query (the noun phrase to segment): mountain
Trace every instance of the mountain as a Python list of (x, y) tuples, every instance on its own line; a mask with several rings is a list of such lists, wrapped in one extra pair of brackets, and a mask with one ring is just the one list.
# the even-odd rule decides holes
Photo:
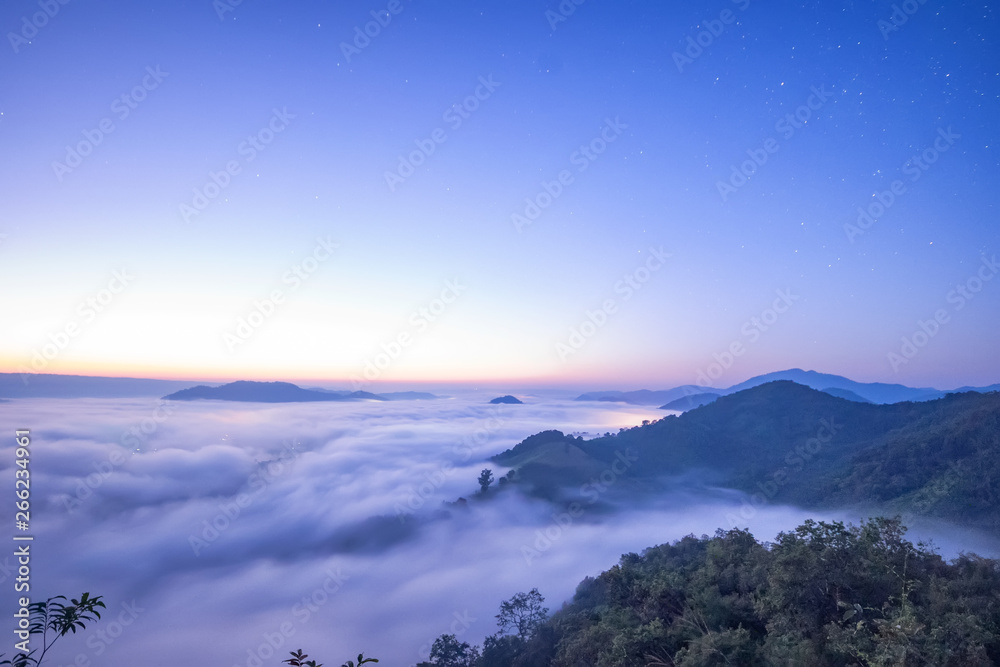
[(706, 388), (695, 385), (685, 385), (671, 389), (658, 391), (645, 390), (647, 389), (626, 392), (618, 391), (591, 392), (582, 394), (573, 400), (582, 401), (602, 401), (621, 402), (638, 405), (661, 405), (689, 395), (703, 393)]
[(847, 389), (827, 388), (819, 390), (830, 395), (847, 400), (863, 403), (873, 403), (873, 402)]
[(590, 441), (549, 430), (531, 437), (493, 458), (496, 463), (517, 469), (518, 482), (527, 493), (552, 500), (569, 501), (594, 478), (614, 472), (614, 493), (656, 492), (668, 476), (701, 474), (706, 482), (756, 494), (765, 502), (794, 503), (809, 507), (828, 507), (867, 504), (903, 511), (917, 511), (971, 525), (1000, 529), (1000, 392), (951, 394), (937, 400), (879, 405), (849, 401), (788, 381), (776, 381), (724, 396), (707, 405)]
[[(761, 375), (724, 389), (717, 389), (700, 385), (684, 385), (672, 389), (656, 391), (649, 390), (589, 392), (578, 396), (575, 400), (613, 401), (642, 405), (659, 405), (666, 410), (666, 404), (682, 398), (709, 393), (725, 395), (734, 393), (770, 382), (782, 380), (790, 381), (849, 400), (882, 404), (906, 401), (926, 401), (941, 398), (950, 393), (962, 393), (970, 391), (985, 393), (1000, 390), (1000, 384), (983, 387), (964, 387), (950, 391), (942, 391), (935, 388), (914, 388), (898, 384), (874, 383), (860, 383), (841, 376), (797, 369), (790, 369)], [(673, 409), (690, 409), (686, 408), (668, 408)]]
[(719, 398), (720, 394), (705, 392), (707, 393), (693, 394), (672, 401), (660, 407), (659, 409), (667, 410), (682, 411), (693, 409), (712, 402)]
[(971, 387), (967, 386), (960, 388), (955, 389), (948, 393), (961, 393), (971, 391), (979, 392), (980, 393), (984, 393), (996, 391), (1000, 391), (1000, 384), (994, 384), (989, 386), (983, 387)]
[[(722, 394), (734, 393), (726, 389), (719, 392), (707, 392), (689, 395), (675, 400), (658, 408), (663, 410), (686, 411), (713, 402)], [(869, 403), (873, 402), (847, 389), (827, 387), (822, 388), (813, 387), (832, 396), (861, 403)]]
[(282, 403), (289, 402), (326, 402), (368, 400), (386, 400), (378, 395), (360, 391), (344, 394), (304, 389), (293, 384), (285, 382), (268, 382), (239, 381), (216, 387), (211, 387), (203, 385), (179, 391), (164, 397), (165, 400), (220, 400), (246, 402)]
[(895, 403), (905, 401), (926, 401), (943, 397), (947, 393), (933, 388), (913, 388), (898, 384), (872, 383), (860, 383), (841, 376), (797, 369), (790, 369), (757, 376), (746, 381), (730, 387), (720, 393), (733, 393), (778, 380), (787, 380), (822, 391), (829, 389), (848, 390), (873, 403)]
[[(376, 397), (381, 400), (391, 401), (412, 400), (432, 400), (444, 398), (431, 393), (412, 391), (404, 391), (402, 392), (388, 392), (370, 395)], [(343, 390), (333, 390), (315, 387), (308, 387), (306, 390), (337, 395), (343, 397), (348, 397), (358, 392), (354, 392)]]
[(7, 398), (98, 398), (161, 397), (176, 400), (216, 399), (222, 400), (272, 402), (309, 401), (365, 400), (395, 401), (400, 400), (427, 400), (443, 398), (432, 393), (407, 391), (378, 394), (360, 391), (337, 391), (317, 388), (303, 389), (294, 384), (278, 382), (268, 383), (243, 381), (222, 385), (197, 385), (191, 381), (43, 374), (0, 373), (0, 396)]
[(489, 401), (490, 404), (523, 404), (523, 402), (515, 397), (510, 395), (500, 396)]
[(915, 512), (965, 522), (970, 519), (995, 531), (1000, 529), (1000, 393), (984, 394), (968, 393), (951, 395), (932, 404), (940, 408), (894, 431), (852, 457), (844, 474), (822, 477), (812, 494), (802, 494), (807, 499), (813, 496), (829, 505), (850, 503), (859, 500), (884, 506), (897, 513)]
[(0, 395), (9, 398), (119, 398), (153, 396), (161, 396), (167, 392), (175, 391), (193, 386), (194, 382), (166, 380), (46, 374), (0, 373)]

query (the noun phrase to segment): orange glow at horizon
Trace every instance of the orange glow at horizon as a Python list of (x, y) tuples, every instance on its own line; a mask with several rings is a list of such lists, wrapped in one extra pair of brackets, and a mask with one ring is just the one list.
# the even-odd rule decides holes
[[(298, 367), (282, 369), (271, 366), (234, 368), (223, 365), (212, 367), (184, 367), (149, 364), (138, 365), (122, 363), (56, 359), (42, 370), (29, 372), (42, 374), (220, 383), (242, 380), (304, 382), (351, 385), (353, 378), (360, 378), (364, 388), (401, 384), (424, 385), (437, 384), (474, 385), (509, 384), (523, 386), (547, 387), (566, 386), (591, 386), (595, 389), (609, 389), (615, 386), (644, 386), (653, 383), (658, 389), (685, 382), (673, 382), (668, 376), (651, 378), (649, 373), (624, 372), (620, 373), (596, 372), (594, 368), (559, 369), (562, 373), (551, 372), (530, 374), (513, 372), (503, 374), (487, 373), (477, 374), (475, 368), (463, 373), (445, 372), (432, 376), (411, 369), (394, 373), (391, 367), (384, 375), (372, 380), (364, 379), (358, 372), (345, 372), (341, 369), (303, 369)], [(0, 356), (0, 373), (24, 373), (30, 367), (22, 360)]]

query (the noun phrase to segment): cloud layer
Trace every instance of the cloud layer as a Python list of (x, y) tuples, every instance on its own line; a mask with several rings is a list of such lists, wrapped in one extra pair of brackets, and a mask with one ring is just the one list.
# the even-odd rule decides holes
[[(34, 524), (33, 599), (88, 591), (106, 596), (109, 614), (90, 631), (61, 640), (51, 664), (70, 665), (82, 655), (90, 664), (197, 665), (278, 665), (290, 649), (302, 648), (320, 661), (335, 665), (362, 650), (389, 665), (411, 665), (427, 655), (432, 639), (446, 631), (474, 643), (494, 631), (498, 603), (517, 592), (538, 586), (553, 610), (571, 596), (578, 581), (612, 566), (622, 553), (729, 526), (744, 499), (734, 492), (698, 490), (680, 482), (641, 507), (618, 507), (610, 489), (603, 501), (572, 516), (510, 492), (445, 513), (441, 503), (472, 494), (482, 467), (505, 472), (485, 459), (532, 434), (550, 428), (595, 434), (662, 415), (645, 408), (532, 398), (524, 406), (489, 406), (480, 395), (438, 401), (330, 404), (258, 405), (210, 402), (165, 404), (151, 399), (23, 399), (0, 406), (0, 419), (8, 430), (31, 428)], [(824, 515), (774, 505), (760, 510), (747, 521), (759, 538), (768, 539), (808, 517), (854, 519), (850, 514)], [(955, 551), (959, 545), (985, 552), (996, 547), (975, 536), (928, 525), (921, 528)], [(13, 461), (13, 436), (4, 445), (4, 462)]]

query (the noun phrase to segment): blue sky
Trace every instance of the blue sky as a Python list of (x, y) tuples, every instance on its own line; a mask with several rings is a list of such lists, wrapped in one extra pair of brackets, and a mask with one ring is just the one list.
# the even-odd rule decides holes
[[(0, 10), (0, 138), (5, 205), (0, 212), (0, 306), (8, 323), (0, 330), (0, 370), (221, 379), (307, 379), (346, 383), (377, 363), (374, 382), (492, 381), (631, 387), (688, 383), (709, 370), (720, 387), (766, 371), (799, 366), (869, 380), (947, 387), (997, 382), (1000, 361), (993, 349), (1000, 295), (995, 273), (1000, 74), (996, 10), (988, 3), (905, 3), (869, 2), (826, 3), (698, 2), (682, 8), (631, 2), (432, 3), (428, 2), (178, 2), (42, 4), (17, 0)], [(864, 229), (849, 226), (875, 204), (885, 207)]]

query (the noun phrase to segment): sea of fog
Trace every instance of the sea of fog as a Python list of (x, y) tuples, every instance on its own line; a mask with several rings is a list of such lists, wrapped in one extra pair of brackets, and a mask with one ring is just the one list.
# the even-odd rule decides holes
[[(31, 599), (88, 592), (103, 596), (109, 606), (101, 623), (58, 642), (47, 665), (278, 666), (291, 650), (301, 648), (321, 662), (334, 666), (363, 651), (389, 666), (408, 666), (426, 658), (433, 638), (447, 632), (475, 644), (494, 631), (498, 605), (515, 593), (537, 587), (553, 611), (570, 598), (580, 580), (613, 566), (622, 554), (689, 535), (711, 534), (738, 518), (764, 541), (809, 519), (858, 520), (849, 513), (817, 513), (780, 505), (780, 495), (751, 514), (741, 493), (714, 489), (668, 488), (652, 502), (567, 518), (548, 505), (507, 491), (444, 516), (441, 502), (474, 495), (478, 473), (488, 465), (498, 476), (506, 471), (486, 460), (533, 433), (552, 428), (591, 436), (664, 416), (653, 408), (530, 397), (527, 405), (489, 405), (481, 394), (441, 400), (267, 405), (206, 402), (165, 404), (155, 399), (23, 399), (0, 404), (0, 421), (6, 431), (0, 463), (9, 487), (9, 530), (13, 536), (14, 429), (30, 429), (32, 438)], [(933, 537), (945, 556), (967, 549), (995, 556), (996, 545), (972, 534), (925, 523), (910, 538)], [(6, 639), (0, 651), (12, 654), (15, 557), (0, 557)]]

